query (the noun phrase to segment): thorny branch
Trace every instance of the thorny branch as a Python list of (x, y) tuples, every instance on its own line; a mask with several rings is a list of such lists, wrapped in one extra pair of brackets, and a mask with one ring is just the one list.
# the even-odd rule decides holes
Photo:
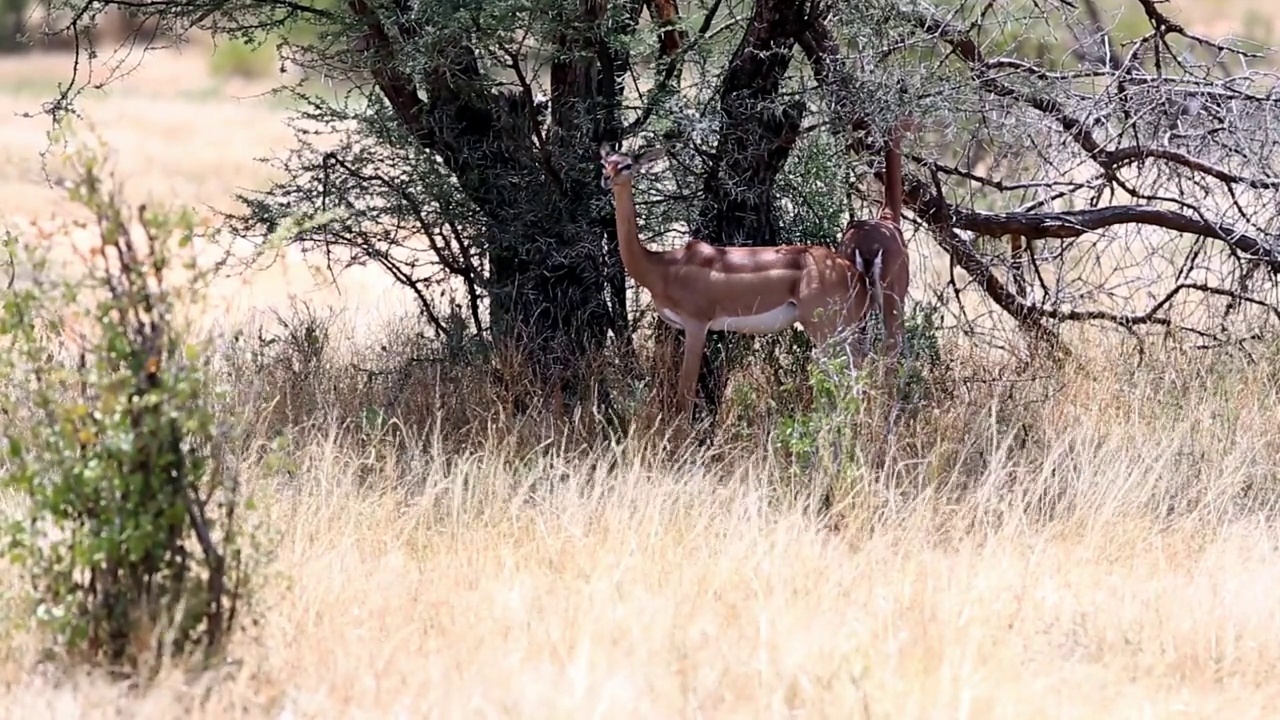
[[(1163, 15), (1153, 0), (1140, 0), (1152, 31), (1127, 45), (1110, 38), (1095, 4), (1086, 0), (1087, 26), (1079, 33), (1078, 68), (1057, 69), (1016, 57), (987, 55), (981, 29), (931, 11), (903, 10), (903, 23), (920, 35), (912, 47), (936, 43), (947, 56), (958, 59), (974, 90), (962, 99), (981, 107), (969, 140), (987, 151), (976, 163), (916, 158), (925, 178), (911, 172), (904, 180), (906, 204), (929, 228), (954, 265), (965, 270), (989, 298), (1032, 336), (1058, 344), (1053, 326), (1068, 321), (1104, 321), (1129, 330), (1142, 325), (1188, 330), (1195, 334), (1225, 333), (1225, 316), (1244, 306), (1256, 306), (1269, 321), (1277, 320), (1275, 279), (1280, 278), (1280, 213), (1274, 200), (1280, 177), (1274, 165), (1276, 116), (1280, 99), (1273, 74), (1252, 70), (1243, 75), (1220, 77), (1215, 65), (1197, 64), (1168, 40), (1175, 34), (1221, 54), (1258, 57), (1189, 32)], [(880, 138), (892, 119), (860, 108), (852, 58), (843, 53), (827, 17), (813, 17), (798, 39), (833, 114), (847, 117), (846, 148), (858, 157), (880, 156)], [(979, 250), (981, 237), (1034, 241), (1061, 241), (1055, 268), (1035, 268), (1043, 295), (1038, 302), (1005, 284), (1021, 278), (996, 272), (1010, 261)], [(1174, 299), (1191, 293), (1224, 301), (1219, 326), (1207, 331), (1204, 321), (1174, 320)], [(1230, 260), (1201, 258), (1197, 268), (1172, 270), (1180, 235), (1216, 240)], [(1092, 302), (1107, 305), (1143, 281), (1150, 304), (1134, 313), (1087, 307)], [(1085, 267), (1128, 257), (1133, 262), (1103, 277), (1083, 278)], [(1266, 288), (1248, 288), (1260, 267), (1272, 277)], [(960, 112), (943, 118), (943, 129), (955, 133)], [(1176, 58), (1178, 73), (1161, 71), (1161, 58)], [(1160, 277), (1134, 278), (1139, 267)], [(1153, 245), (1153, 231), (1170, 239)]]

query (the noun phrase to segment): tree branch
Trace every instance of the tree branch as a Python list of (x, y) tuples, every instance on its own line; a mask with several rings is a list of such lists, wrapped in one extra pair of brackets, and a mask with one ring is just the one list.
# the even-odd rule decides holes
[(979, 86), (997, 96), (1015, 100), (1040, 112), (1053, 120), (1096, 163), (1105, 170), (1112, 173), (1127, 165), (1146, 159), (1160, 159), (1214, 178), (1226, 184), (1241, 184), (1254, 189), (1280, 189), (1280, 179), (1268, 178), (1252, 178), (1232, 173), (1174, 150), (1156, 147), (1129, 146), (1111, 150), (1098, 140), (1085, 121), (1072, 115), (1060, 101), (1052, 97), (1006, 84), (991, 72), (992, 64), (983, 54), (976, 40), (960, 28), (940, 18), (919, 13), (908, 15), (921, 30), (946, 42), (967, 65)]
[(360, 42), (370, 61), (370, 71), (379, 90), (387, 100), (402, 125), (424, 146), (429, 146), (436, 140), (425, 116), (423, 101), (417, 96), (413, 81), (395, 62), (393, 45), (385, 27), (367, 0), (348, 0), (347, 5), (352, 14), (365, 23), (366, 31)]
[[(1073, 238), (1112, 226), (1139, 224), (1215, 239), (1280, 275), (1280, 246), (1272, 239), (1251, 235), (1239, 228), (1173, 210), (1137, 205), (1123, 205), (1057, 212), (983, 212), (952, 207), (946, 199), (937, 173), (950, 170), (931, 162), (933, 186), (909, 173), (904, 178), (904, 204), (930, 225), (936, 238), (955, 264), (965, 270), (1000, 308), (1032, 335), (1059, 344), (1046, 323), (1073, 320), (1107, 320), (1125, 328), (1168, 321), (1156, 316), (1171, 302), (1168, 298), (1140, 314), (1124, 314), (1087, 310), (1064, 310), (1030, 303), (1010, 292), (958, 231), (993, 237), (1021, 236), (1029, 240), (1048, 238)], [(1134, 145), (1109, 150), (1086, 121), (1073, 115), (1061, 101), (1025, 85), (1012, 86), (992, 71), (1001, 61), (988, 61), (976, 40), (964, 30), (940, 18), (912, 12), (906, 16), (923, 31), (943, 41), (967, 65), (979, 89), (1030, 107), (1049, 118), (1114, 182), (1119, 182), (1116, 173), (1123, 167), (1149, 158), (1166, 161), (1200, 177), (1220, 182), (1227, 186), (1269, 190), (1280, 188), (1280, 179), (1246, 177), (1174, 149)], [(819, 17), (802, 28), (797, 41), (814, 71), (832, 114), (847, 118), (848, 150), (861, 155), (880, 152), (880, 142), (868, 132), (885, 121), (858, 113), (852, 77), (828, 27)], [(1211, 295), (1231, 292), (1191, 283), (1181, 283), (1177, 292), (1197, 290)], [(1033, 183), (1001, 183), (989, 180), (982, 184), (1003, 190), (1029, 187)], [(883, 170), (877, 170), (875, 176), (883, 183)]]
[[(721, 6), (722, 0), (713, 0), (692, 40), (686, 43), (684, 32), (680, 31), (675, 42), (668, 41), (670, 30), (663, 33), (659, 52), (666, 61), (661, 76), (651, 89), (640, 113), (636, 119), (625, 127), (622, 134), (624, 138), (633, 136), (645, 127), (656, 111), (673, 93), (680, 82), (685, 57), (705, 39)], [(678, 7), (671, 0), (669, 10), (678, 14)], [(665, 0), (649, 0), (661, 4)]]
[[(685, 45), (686, 33), (680, 25), (680, 13), (678, 4), (676, 0), (645, 0), (644, 4), (652, 20), (660, 29), (660, 43), (659, 50), (662, 57), (670, 59)], [(714, 15), (714, 9), (708, 12), (708, 17)], [(704, 18), (704, 25), (708, 24)]]
[(695, 234), (714, 244), (737, 245), (779, 245), (772, 209), (774, 182), (785, 164), (800, 130), (805, 106), (802, 100), (782, 106), (777, 95), (790, 64), (796, 28), (805, 18), (805, 3), (801, 0), (756, 0), (751, 17), (722, 79), (719, 104), (722, 120), (716, 152), (703, 184), (704, 203), (695, 225)]
[(1030, 239), (1056, 238), (1063, 239), (1079, 237), (1085, 233), (1119, 225), (1140, 224), (1221, 240), (1245, 255), (1262, 263), (1274, 272), (1280, 273), (1280, 254), (1275, 247), (1264, 244), (1257, 239), (1228, 226), (1209, 222), (1173, 211), (1138, 205), (1122, 205), (1056, 212), (1019, 213), (953, 212), (952, 221), (954, 227), (987, 236), (996, 237), (1015, 234)]

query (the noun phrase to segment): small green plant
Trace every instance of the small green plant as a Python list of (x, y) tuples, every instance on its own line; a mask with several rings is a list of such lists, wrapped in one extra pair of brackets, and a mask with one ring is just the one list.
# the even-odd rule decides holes
[[(71, 197), (94, 213), (101, 238), (80, 278), (57, 274), (41, 253), (6, 243), (13, 268), (24, 258), (30, 268), (22, 282), (11, 282), (0, 309), (0, 367), (10, 386), (0, 402), (5, 421), (0, 433), (6, 457), (0, 468), (0, 485), (26, 499), (25, 512), (5, 524), (4, 538), (11, 563), (29, 578), (31, 615), (51, 640), (54, 656), (145, 679), (171, 658), (215, 658), (244, 617), (250, 586), (246, 501), (233, 468), (221, 450), (226, 439), (214, 416), (216, 392), (199, 362), (208, 349), (191, 341), (181, 310), (194, 304), (204, 280), (190, 252), (195, 232), (193, 213), (139, 210), (140, 233), (102, 169), (101, 152), (66, 133)], [(170, 274), (184, 270), (189, 276), (176, 283)]]
[[(868, 362), (856, 373), (852, 371), (851, 359), (847, 354), (835, 353), (824, 359), (816, 359), (810, 366), (809, 382), (813, 393), (812, 406), (806, 411), (783, 418), (775, 436), (782, 450), (793, 458), (797, 468), (807, 472), (825, 464), (838, 477), (862, 466), (864, 444), (870, 439), (882, 436), (880, 425), (889, 415), (870, 411), (875, 404), (867, 391), (877, 370), (874, 362)], [(934, 398), (938, 378), (945, 376), (947, 364), (939, 339), (940, 309), (931, 304), (916, 304), (905, 319), (902, 360), (897, 369), (893, 391), (887, 399), (896, 406), (891, 415), (917, 407)], [(874, 348), (882, 341), (878, 312), (870, 316), (868, 341)]]
[(904, 321), (904, 361), (898, 372), (898, 401), (906, 407), (915, 407), (930, 399), (939, 386), (939, 380), (948, 377), (950, 366), (941, 346), (941, 308), (933, 303), (917, 303)]
[(782, 419), (777, 437), (783, 450), (793, 458), (797, 467), (808, 470), (823, 460), (822, 446), (842, 447), (849, 443), (856, 443), (855, 426), (864, 409), (865, 399), (861, 389), (868, 373), (865, 368), (856, 373), (852, 371), (851, 360), (847, 354), (833, 353), (826, 357), (815, 356), (809, 367), (809, 381), (812, 392), (812, 405), (809, 410)]

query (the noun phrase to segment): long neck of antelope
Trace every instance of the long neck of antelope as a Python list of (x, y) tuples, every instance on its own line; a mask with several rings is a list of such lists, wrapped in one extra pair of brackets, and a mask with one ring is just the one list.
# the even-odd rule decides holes
[(903, 191), (902, 168), (902, 161), (900, 149), (901, 135), (900, 125), (896, 125), (892, 128), (889, 140), (889, 147), (886, 154), (885, 181), (885, 198), (886, 210), (893, 222), (901, 227), (902, 219)]
[(638, 225), (631, 183), (628, 178), (614, 184), (612, 190), (615, 202), (615, 214), (620, 253), (625, 269), (641, 286), (651, 289), (654, 283), (654, 253), (642, 244), (638, 235)]

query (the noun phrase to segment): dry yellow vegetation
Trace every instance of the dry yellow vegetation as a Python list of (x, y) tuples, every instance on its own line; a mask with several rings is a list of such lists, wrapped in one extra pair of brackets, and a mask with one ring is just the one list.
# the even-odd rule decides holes
[[(19, 622), (0, 642), (0, 704), (7, 717), (756, 717), (1031, 718), (1265, 718), (1280, 712), (1275, 673), (1280, 670), (1280, 550), (1275, 523), (1280, 378), (1271, 366), (1223, 368), (1187, 361), (1137, 373), (1082, 370), (1043, 406), (1016, 400), (960, 403), (920, 422), (924, 456), (951, 457), (947, 466), (908, 459), (855, 494), (843, 533), (826, 530), (782, 487), (806, 487), (767, 449), (710, 460), (645, 452), (643, 443), (588, 456), (552, 451), (519, 459), (498, 434), (471, 454), (448, 454), (430, 436), (387, 455), (341, 442), (326, 426), (293, 437), (290, 468), (263, 461), (248, 471), (269, 517), (276, 555), (263, 625), (233, 647), (239, 664), (196, 684), (176, 673), (140, 699), (93, 677), (56, 687), (33, 671), (38, 645)], [(1011, 413), (1038, 439), (1024, 448), (1007, 429)]]
[[(38, 638), (7, 604), (0, 632), (0, 716), (17, 718), (680, 717), (984, 718), (1271, 718), (1280, 713), (1280, 532), (1276, 528), (1280, 483), (1280, 353), (1251, 362), (1156, 354), (1140, 369), (1121, 367), (1114, 352), (1100, 344), (1076, 367), (1037, 381), (994, 381), (918, 418), (897, 460), (884, 473), (859, 475), (840, 533), (819, 523), (805, 504), (808, 490), (831, 478), (797, 473), (763, 437), (711, 458), (659, 450), (646, 438), (610, 450), (520, 452), (501, 423), (479, 427), (471, 453), (451, 452), (460, 439), (441, 430), (385, 448), (356, 444), (326, 418), (356, 416), (356, 400), (320, 387), (316, 424), (281, 438), (264, 430), (259, 441), (274, 448), (245, 468), (273, 538), (270, 584), (261, 624), (233, 646), (234, 665), (199, 679), (173, 671), (143, 696), (92, 675), (57, 683), (41, 669)], [(251, 159), (288, 146), (282, 111), (206, 86), (190, 57), (155, 64), (86, 107), (134, 191), (198, 205), (226, 203), (233, 188), (264, 181)], [(59, 195), (38, 182), (45, 121), (11, 117), (45, 99), (36, 89), (0, 95), (0, 213), (21, 229), (71, 216)], [(296, 259), (215, 289), (216, 314), (231, 321), (299, 299), (362, 313), (386, 300), (388, 287), (373, 273), (348, 276), (338, 295)], [(245, 391), (244, 417), (267, 417), (272, 392), (295, 391), (261, 376), (231, 376)], [(0, 87), (42, 64), (64, 59), (0, 59)], [(21, 578), (0, 564), (0, 598), (20, 589)]]
[[(273, 175), (256, 159), (286, 153), (293, 143), (285, 109), (263, 95), (269, 84), (244, 81), (217, 81), (209, 77), (207, 50), (189, 48), (184, 51), (154, 51), (142, 65), (109, 86), (109, 92), (87, 92), (82, 101), (83, 114), (110, 150), (109, 159), (129, 202), (174, 203), (193, 207), (212, 226), (215, 210), (233, 210), (236, 191), (263, 188)], [(89, 219), (84, 209), (68, 201), (65, 191), (44, 182), (46, 169), (56, 176), (57, 167), (46, 167), (41, 155), (48, 146), (49, 119), (39, 115), (40, 105), (55, 96), (57, 84), (69, 78), (69, 56), (62, 53), (38, 53), (31, 56), (0, 57), (0, 224), (33, 242), (50, 243), (58, 256), (75, 263), (74, 250), (89, 247), (97, 235), (73, 224)], [(383, 274), (372, 268), (353, 268), (341, 275), (341, 285), (333, 283), (323, 263), (305, 260), (293, 249), (262, 260), (258, 271), (221, 278), (211, 289), (211, 313), (247, 320), (300, 301), (321, 308), (343, 308), (362, 318), (384, 317), (407, 309), (410, 295), (387, 282)], [(237, 240), (230, 248), (239, 257), (248, 258), (251, 248)], [(209, 245), (210, 252), (222, 252), (226, 245)]]

